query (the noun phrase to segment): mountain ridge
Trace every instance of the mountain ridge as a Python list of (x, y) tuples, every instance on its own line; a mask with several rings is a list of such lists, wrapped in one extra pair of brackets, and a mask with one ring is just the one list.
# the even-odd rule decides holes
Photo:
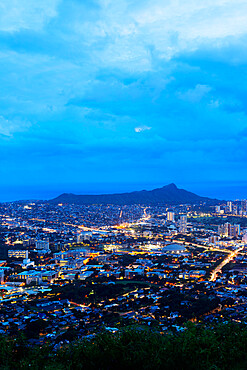
[(196, 194), (183, 189), (179, 189), (174, 183), (171, 183), (162, 187), (151, 190), (146, 190), (136, 191), (125, 193), (106, 194), (92, 195), (78, 195), (71, 193), (64, 193), (55, 198), (50, 200), (49, 202), (55, 204), (63, 203), (84, 205), (89, 204), (107, 204), (124, 205), (141, 204), (146, 205), (169, 204), (193, 204), (205, 202), (210, 203), (214, 203), (218, 200), (206, 197), (202, 197)]

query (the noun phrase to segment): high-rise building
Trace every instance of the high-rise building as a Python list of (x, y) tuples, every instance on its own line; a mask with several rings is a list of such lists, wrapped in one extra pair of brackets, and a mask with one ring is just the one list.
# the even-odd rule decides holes
[(242, 240), (243, 242), (247, 243), (247, 233), (246, 231), (243, 235)]
[(231, 236), (236, 237), (238, 237), (240, 234), (240, 225), (238, 224), (234, 224), (233, 226), (232, 224), (231, 232)]
[(227, 202), (228, 212), (232, 213), (232, 202), (230, 201)]
[(167, 221), (174, 222), (175, 220), (175, 215), (174, 211), (170, 210), (168, 210), (167, 213)]
[(187, 231), (187, 215), (182, 215), (180, 216), (179, 225), (179, 232), (184, 233), (188, 232)]
[(78, 243), (88, 240), (92, 239), (92, 232), (82, 232), (78, 234), (77, 235), (77, 243)]
[(242, 213), (247, 212), (247, 199), (246, 201), (245, 199), (241, 201), (241, 205)]
[(215, 244), (219, 241), (219, 237), (217, 236), (212, 236), (208, 238), (209, 243)]
[(35, 245), (35, 247), (38, 253), (47, 253), (45, 252), (49, 253), (50, 252), (49, 245), (49, 240), (36, 240)]
[(219, 226), (218, 228), (218, 232), (221, 236), (230, 237), (238, 237), (240, 234), (240, 225), (236, 224), (233, 225), (229, 223), (225, 223), (225, 224)]
[(238, 215), (238, 206), (236, 205), (232, 205), (232, 212), (234, 215)]
[(215, 206), (215, 211), (216, 213), (220, 213), (221, 209), (220, 206)]

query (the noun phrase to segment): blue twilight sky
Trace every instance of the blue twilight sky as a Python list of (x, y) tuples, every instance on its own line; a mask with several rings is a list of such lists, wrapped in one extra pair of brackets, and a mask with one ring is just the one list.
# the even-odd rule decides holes
[(150, 189), (174, 182), (179, 186), (203, 195), (223, 198), (247, 198), (247, 0), (241, 0), (7, 0), (0, 0), (0, 201), (33, 198), (48, 199), (62, 192), (95, 193)]

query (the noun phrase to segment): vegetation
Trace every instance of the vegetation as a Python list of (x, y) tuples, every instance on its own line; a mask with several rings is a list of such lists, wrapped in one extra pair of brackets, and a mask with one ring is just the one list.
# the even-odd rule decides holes
[(241, 227), (246, 227), (247, 225), (247, 219), (243, 217), (235, 216), (230, 216), (222, 215), (224, 216), (204, 217), (194, 217), (188, 218), (188, 221), (192, 223), (200, 223), (201, 225), (201, 227), (203, 227), (207, 228), (209, 226), (207, 225), (214, 226), (215, 226), (215, 229), (217, 229), (216, 227), (227, 222), (231, 223), (232, 224), (240, 224)]
[[(122, 281), (112, 284), (104, 284), (104, 278), (95, 278), (93, 282), (89, 280), (83, 281), (76, 281), (72, 283), (67, 284), (64, 286), (53, 286), (49, 296), (54, 298), (58, 296), (60, 300), (63, 299), (67, 299), (74, 302), (84, 304), (99, 302), (102, 300), (106, 300), (115, 298), (121, 294), (127, 293), (134, 289), (139, 288), (143, 288), (143, 286), (148, 286), (148, 283), (146, 283), (135, 281)], [(36, 298), (41, 298), (46, 297), (46, 293), (39, 293)], [(36, 302), (34, 299), (33, 303), (38, 303), (38, 299)]]
[(138, 328), (126, 330), (116, 334), (104, 333), (98, 335), (89, 340), (77, 341), (70, 344), (64, 344), (55, 350), (51, 343), (40, 347), (29, 346), (23, 336), (16, 340), (4, 337), (0, 337), (0, 357), (1, 369), (103, 369), (193, 369), (247, 369), (247, 329), (245, 325), (235, 324), (220, 324), (207, 328), (189, 323), (187, 328), (184, 332), (162, 335), (152, 331)]

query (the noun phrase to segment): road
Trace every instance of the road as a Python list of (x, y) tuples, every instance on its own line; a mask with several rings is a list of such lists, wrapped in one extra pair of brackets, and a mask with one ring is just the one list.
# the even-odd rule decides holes
[(210, 281), (215, 281), (217, 277), (217, 273), (221, 272), (221, 269), (232, 260), (236, 257), (239, 252), (244, 249), (244, 246), (243, 246), (228, 255), (213, 271), (211, 276)]

